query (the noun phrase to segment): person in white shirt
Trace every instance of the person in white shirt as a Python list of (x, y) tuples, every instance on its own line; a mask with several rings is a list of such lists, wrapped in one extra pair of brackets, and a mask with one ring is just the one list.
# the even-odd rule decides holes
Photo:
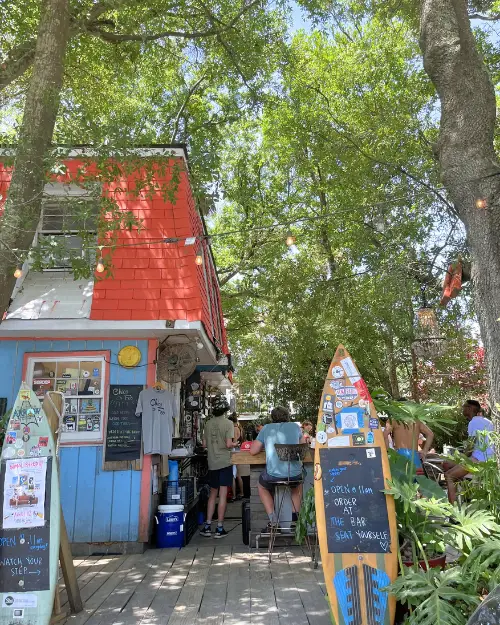
[[(485, 462), (494, 455), (494, 450), (489, 440), (488, 432), (494, 432), (494, 426), (492, 421), (481, 415), (482, 408), (478, 401), (474, 400), (467, 400), (463, 406), (463, 414), (469, 419), (468, 430), (469, 437), (474, 439), (474, 447), (470, 455), (470, 460), (474, 462)], [(445, 462), (443, 466), (445, 470), (445, 477), (448, 489), (448, 498), (451, 503), (455, 503), (457, 496), (456, 483), (464, 478), (469, 472), (467, 468), (459, 464), (451, 462)]]

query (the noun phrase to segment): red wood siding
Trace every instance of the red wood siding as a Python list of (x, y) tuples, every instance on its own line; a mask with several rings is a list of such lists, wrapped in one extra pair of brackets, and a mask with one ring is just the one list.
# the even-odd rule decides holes
[[(227, 353), (227, 344), (220, 303), (220, 293), (211, 256), (208, 252), (205, 241), (186, 247), (183, 241), (176, 243), (161, 243), (158, 239), (174, 237), (195, 237), (203, 234), (203, 226), (195, 204), (188, 176), (182, 159), (173, 157), (170, 162), (170, 168), (157, 175), (159, 186), (166, 185), (174, 164), (182, 168), (174, 202), (165, 199), (160, 191), (146, 194), (142, 193), (137, 197), (129, 193), (136, 188), (140, 172), (116, 179), (113, 183), (104, 185), (103, 192), (113, 196), (121, 209), (132, 211), (136, 217), (142, 220), (143, 228), (139, 233), (135, 228), (132, 232), (124, 231), (119, 232), (119, 243), (131, 246), (118, 248), (113, 252), (102, 250), (112, 254), (113, 276), (104, 279), (97, 273), (90, 318), (97, 320), (176, 320), (201, 321), (209, 337), (222, 352)], [(0, 195), (5, 197), (10, 181), (10, 171), (0, 165)], [(65, 163), (68, 169), (67, 178), (74, 177), (83, 164), (79, 159), (71, 159)], [(195, 257), (203, 249), (204, 263), (201, 267), (195, 264)]]

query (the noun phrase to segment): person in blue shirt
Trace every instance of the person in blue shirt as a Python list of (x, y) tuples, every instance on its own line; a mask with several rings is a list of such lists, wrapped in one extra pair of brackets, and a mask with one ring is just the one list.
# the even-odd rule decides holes
[[(275, 448), (275, 444), (297, 444), (306, 442), (298, 423), (290, 422), (290, 415), (288, 410), (281, 406), (276, 406), (271, 413), (272, 423), (265, 425), (259, 433), (250, 450), (251, 455), (256, 455), (265, 449), (266, 455), (266, 468), (260, 475), (258, 487), (259, 495), (269, 518), (268, 527), (262, 531), (268, 533), (278, 522), (274, 508), (274, 491), (276, 482), (290, 477), (290, 481), (302, 480), (302, 463), (282, 461), (278, 458)], [(292, 522), (296, 522), (302, 499), (302, 483), (291, 489), (293, 509)]]
[[(468, 429), (468, 435), (474, 442), (474, 446), (470, 454), (470, 460), (474, 462), (485, 462), (494, 456), (494, 448), (490, 441), (488, 432), (494, 432), (494, 425), (492, 421), (481, 414), (482, 410), (480, 403), (475, 400), (467, 400), (463, 406), (463, 414), (469, 420)], [(445, 471), (444, 475), (447, 485), (449, 503), (455, 503), (457, 496), (457, 490), (456, 483), (461, 480), (468, 474), (469, 470), (464, 466), (449, 461), (442, 464)]]

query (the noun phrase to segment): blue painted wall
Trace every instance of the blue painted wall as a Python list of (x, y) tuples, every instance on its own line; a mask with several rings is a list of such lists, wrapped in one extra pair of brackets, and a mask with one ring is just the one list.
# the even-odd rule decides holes
[[(141, 471), (103, 471), (103, 445), (96, 446), (63, 447), (60, 454), (61, 466), (61, 501), (70, 541), (78, 542), (137, 541), (138, 537)], [(109, 366), (109, 384), (146, 384), (148, 342), (128, 340), (24, 340), (14, 341), (0, 341), (0, 397), (8, 397), (8, 408), (11, 408), (22, 380), (23, 361), (25, 353), (38, 352), (61, 352), (111, 350), (111, 363)], [(124, 369), (117, 364), (117, 352), (125, 345), (135, 345), (142, 351), (141, 365), (133, 369)]]

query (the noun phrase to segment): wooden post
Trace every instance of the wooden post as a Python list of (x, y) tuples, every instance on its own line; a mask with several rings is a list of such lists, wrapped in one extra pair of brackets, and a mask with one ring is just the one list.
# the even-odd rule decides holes
[[(60, 544), (59, 558), (67, 592), (69, 604), (73, 613), (81, 612), (83, 609), (83, 604), (80, 593), (77, 580), (66, 527), (64, 516), (61, 509)], [(55, 443), (57, 441), (57, 431), (59, 427), (59, 416), (63, 410), (63, 397), (58, 393), (48, 392), (43, 402), (43, 409), (48, 419)], [(54, 604), (54, 614), (51, 622), (54, 623), (61, 619), (61, 614), (60, 601), (58, 595), (58, 589), (56, 589), (56, 598)], [(47, 397), (50, 394), (50, 402)]]

